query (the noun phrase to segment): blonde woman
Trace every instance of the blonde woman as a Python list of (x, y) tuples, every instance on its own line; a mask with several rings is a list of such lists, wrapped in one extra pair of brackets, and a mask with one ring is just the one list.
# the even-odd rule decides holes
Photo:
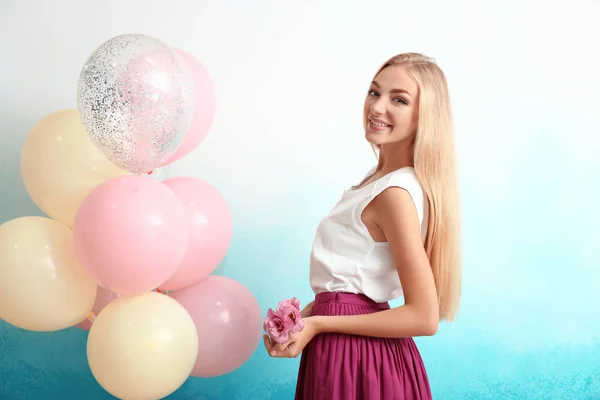
[[(265, 336), (265, 346), (272, 357), (296, 357), (302, 353), (296, 392), (297, 400), (424, 400), (432, 398), (427, 372), (413, 337), (434, 335), (441, 320), (451, 321), (458, 311), (461, 287), (460, 232), (459, 203), (451, 111), (447, 83), (443, 72), (433, 60), (420, 54), (406, 53), (391, 58), (379, 69), (370, 85), (364, 105), (365, 136), (378, 155), (378, 163), (361, 182), (345, 191), (340, 200), (319, 225), (311, 254), (310, 283), (316, 297), (303, 312), (306, 324), (303, 330), (292, 335), (287, 343), (277, 344)], [(404, 305), (391, 309), (388, 301), (404, 296)]]

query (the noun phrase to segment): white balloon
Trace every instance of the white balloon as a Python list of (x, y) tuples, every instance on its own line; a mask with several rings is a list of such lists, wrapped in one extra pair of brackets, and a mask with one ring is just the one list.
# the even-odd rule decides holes
[(198, 350), (198, 338), (195, 325), (189, 313), (175, 300), (163, 294), (155, 292), (149, 292), (141, 295), (120, 297), (112, 301), (96, 316), (89, 333), (87, 345), (87, 355), (90, 368), (94, 377), (103, 388), (114, 396), (121, 399), (162, 399), (177, 390), (188, 378), (195, 364)]
[(66, 225), (46, 217), (29, 216), (13, 219), (0, 225), (0, 318), (10, 324), (26, 330), (44, 332), (57, 331), (71, 327), (84, 320), (92, 309), (96, 296), (97, 284), (86, 272), (78, 260), (74, 248), (72, 231)]

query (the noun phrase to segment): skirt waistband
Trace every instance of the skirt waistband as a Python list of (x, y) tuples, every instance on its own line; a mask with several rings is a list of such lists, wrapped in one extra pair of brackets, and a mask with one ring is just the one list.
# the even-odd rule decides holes
[(314, 302), (314, 306), (324, 303), (342, 303), (372, 307), (382, 309), (390, 309), (390, 306), (388, 302), (380, 303), (374, 301), (365, 295), (345, 292), (324, 292), (316, 294)]

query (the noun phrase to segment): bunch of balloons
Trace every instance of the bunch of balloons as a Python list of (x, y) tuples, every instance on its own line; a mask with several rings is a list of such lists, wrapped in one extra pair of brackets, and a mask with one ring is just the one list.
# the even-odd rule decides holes
[(48, 217), (23, 216), (0, 225), (0, 318), (16, 327), (33, 331), (56, 331), (75, 326), (88, 330), (87, 357), (92, 374), (104, 389), (120, 399), (163, 398), (178, 389), (189, 376), (212, 377), (228, 373), (242, 366), (255, 351), (261, 339), (262, 317), (258, 301), (244, 285), (227, 277), (211, 275), (224, 258), (230, 246), (233, 227), (229, 206), (218, 190), (205, 181), (191, 177), (178, 177), (158, 181), (150, 173), (191, 153), (205, 138), (215, 117), (215, 89), (206, 68), (190, 54), (145, 35), (120, 35), (101, 44), (89, 57), (81, 71), (77, 91), (77, 109), (60, 110), (44, 117), (31, 129), (21, 153), (21, 176), (31, 198)]

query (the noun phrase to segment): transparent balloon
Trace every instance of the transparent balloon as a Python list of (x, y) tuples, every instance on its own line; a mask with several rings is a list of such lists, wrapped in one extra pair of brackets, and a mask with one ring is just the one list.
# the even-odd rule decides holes
[(83, 124), (95, 145), (115, 164), (131, 173), (147, 173), (162, 165), (175, 153), (190, 125), (195, 108), (194, 86), (192, 76), (186, 64), (176, 52), (155, 38), (143, 35), (121, 35), (106, 41), (90, 55), (81, 72), (78, 84), (78, 106)]

